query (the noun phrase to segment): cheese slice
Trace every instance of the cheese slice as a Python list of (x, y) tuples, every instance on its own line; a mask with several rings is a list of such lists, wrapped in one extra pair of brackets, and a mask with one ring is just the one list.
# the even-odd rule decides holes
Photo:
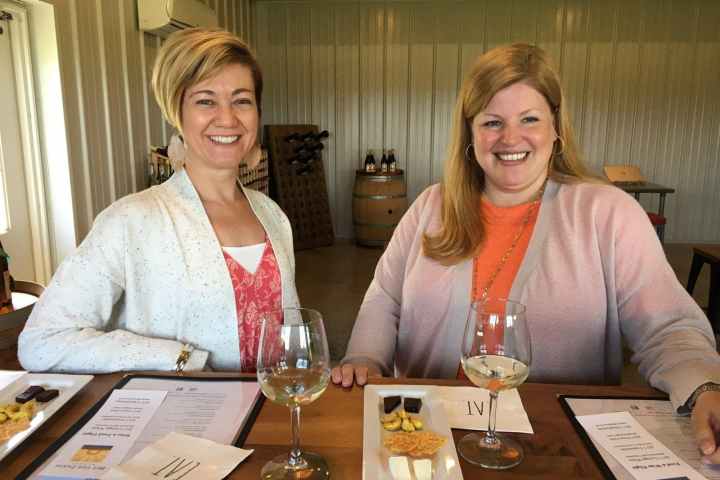
[(389, 466), (391, 474), (394, 480), (411, 480), (411, 476), (407, 457), (403, 456), (389, 457)]
[(419, 480), (431, 480), (432, 476), (432, 464), (431, 460), (427, 459), (413, 461), (413, 467), (416, 479)]

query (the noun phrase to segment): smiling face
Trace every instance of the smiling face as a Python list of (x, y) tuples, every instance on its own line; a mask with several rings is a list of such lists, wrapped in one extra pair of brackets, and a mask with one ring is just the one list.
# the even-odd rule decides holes
[(517, 82), (497, 92), (484, 110), (478, 113), (472, 120), (473, 145), (476, 158), (485, 175), (485, 196), (494, 204), (500, 206), (515, 205), (532, 200), (543, 184), (548, 174), (548, 167), (557, 135), (554, 125), (554, 118), (547, 100), (536, 90), (523, 82)]
[(222, 68), (215, 76), (191, 86), (184, 94), (182, 104), (182, 128), (187, 150), (186, 158), (188, 167), (192, 169), (231, 170), (235, 171), (250, 150), (255, 146), (259, 121), (259, 115), (252, 73), (248, 67), (240, 64), (231, 64)]

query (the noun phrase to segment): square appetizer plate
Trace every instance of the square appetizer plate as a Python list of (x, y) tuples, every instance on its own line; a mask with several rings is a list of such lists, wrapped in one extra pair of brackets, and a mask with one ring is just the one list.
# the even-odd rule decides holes
[[(364, 390), (363, 474), (363, 480), (394, 480), (389, 465), (391, 457), (406, 456), (410, 469), (410, 480), (417, 480), (414, 469), (416, 459), (406, 454), (392, 453), (384, 444), (384, 440), (395, 432), (386, 431), (380, 421), (385, 412), (383, 398), (393, 396), (420, 398), (422, 403), (419, 414), (409, 413), (414, 418), (419, 418), (423, 424), (422, 431), (431, 432), (445, 437), (446, 441), (437, 453), (431, 457), (427, 457), (432, 463), (431, 480), (462, 480), (462, 475), (452, 435), (441, 400), (435, 396), (433, 386), (401, 385), (365, 385)], [(402, 401), (394, 411), (398, 411), (403, 405)]]
[[(28, 373), (21, 376), (0, 391), (0, 406), (15, 403), (15, 397), (31, 386), (38, 385), (48, 389), (57, 389), (59, 395), (45, 403), (37, 402), (35, 412), (27, 428), (13, 433), (7, 440), (0, 440), (0, 461), (20, 444), (43, 424), (88, 383), (93, 379), (93, 375), (83, 375)], [(0, 422), (0, 432), (4, 426)], [(9, 419), (5, 422), (13, 421)]]

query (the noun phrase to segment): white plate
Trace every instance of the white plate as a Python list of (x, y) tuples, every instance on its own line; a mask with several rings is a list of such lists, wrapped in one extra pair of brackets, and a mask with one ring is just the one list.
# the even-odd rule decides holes
[(82, 375), (31, 373), (26, 373), (0, 391), (0, 404), (13, 403), (16, 396), (26, 390), (29, 386), (40, 385), (48, 389), (59, 389), (59, 396), (46, 403), (37, 403), (38, 408), (35, 415), (31, 421), (29, 428), (13, 435), (9, 440), (0, 443), (0, 461), (43, 424), (49, 418), (55, 413), (89, 382), (93, 379), (93, 375)]
[[(380, 422), (380, 415), (384, 414), (383, 407), (383, 398), (387, 396), (395, 396), (422, 398), (422, 406), (419, 415), (424, 424), (423, 430), (437, 433), (446, 437), (447, 441), (432, 459), (433, 471), (432, 480), (463, 480), (452, 434), (448, 424), (443, 404), (434, 394), (432, 386), (396, 385), (365, 385), (364, 390), (364, 426), (363, 449), (363, 480), (393, 480), (389, 470), (389, 458), (395, 455), (383, 446), (383, 439), (391, 433), (384, 430)], [(412, 469), (413, 458), (408, 457), (408, 461)], [(414, 476), (410, 477), (415, 480)]]

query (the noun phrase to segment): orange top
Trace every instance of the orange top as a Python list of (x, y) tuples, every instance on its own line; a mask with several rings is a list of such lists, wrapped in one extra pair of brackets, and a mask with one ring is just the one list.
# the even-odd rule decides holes
[[(526, 252), (537, 218), (539, 210), (539, 202), (535, 201), (509, 207), (498, 207), (483, 199), (481, 205), (486, 227), (486, 240), (479, 248), (477, 254), (473, 260), (473, 284), (471, 301), (479, 300), (485, 287), (500, 265), (502, 258), (510, 248), (519, 231), (523, 230), (515, 247), (488, 290), (488, 297), (501, 298), (508, 298), (514, 280)], [(502, 330), (495, 330), (492, 338), (485, 337), (489, 344), (502, 345)], [(457, 378), (466, 378), (460, 365)], [(523, 228), (524, 220), (529, 213), (528, 222)]]
[[(507, 298), (510, 292), (511, 287), (525, 254), (537, 219), (539, 203), (531, 202), (509, 207), (498, 207), (483, 199), (481, 205), (486, 227), (486, 240), (479, 248), (473, 262), (473, 287), (471, 300), (475, 301), (481, 298), (483, 290), (499, 266), (503, 256), (508, 250), (519, 231), (523, 229), (517, 244), (495, 279), (488, 292), (488, 297), (501, 298)], [(523, 222), (530, 209), (529, 223), (523, 228)]]

